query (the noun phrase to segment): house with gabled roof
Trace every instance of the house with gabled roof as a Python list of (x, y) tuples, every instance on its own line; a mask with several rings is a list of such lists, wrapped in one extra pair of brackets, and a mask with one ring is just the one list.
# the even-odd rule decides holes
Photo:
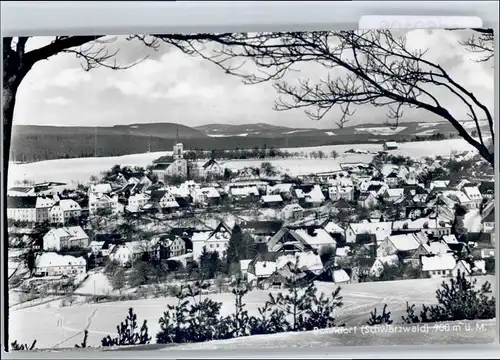
[(227, 250), (232, 233), (232, 229), (227, 223), (223, 222), (219, 222), (215, 229), (207, 231), (199, 231), (193, 232), (192, 238), (191, 238), (193, 246), (193, 259), (198, 260), (203, 251), (203, 247), (209, 252), (218, 252), (221, 257), (226, 250)]
[(424, 233), (420, 232), (421, 233), (413, 233), (387, 236), (385, 240), (378, 246), (377, 251), (377, 257), (383, 257), (396, 254), (406, 258), (411, 257), (416, 250), (420, 248), (424, 248), (428, 241), (428, 237)]
[(298, 220), (302, 218), (305, 211), (303, 207), (296, 203), (294, 204), (288, 204), (283, 207), (278, 214), (278, 218), (282, 220), (294, 221)]
[(200, 169), (199, 168), (200, 174), (199, 172), (200, 177), (205, 178), (212, 177), (216, 178), (220, 178), (224, 176), (224, 168), (215, 159), (211, 158), (206, 163), (202, 165)]
[(367, 234), (374, 234), (378, 244), (385, 240), (385, 238), (391, 234), (392, 230), (392, 222), (369, 222), (366, 221), (358, 223), (350, 223), (346, 230), (346, 243), (355, 243), (358, 235)]
[(296, 227), (284, 227), (279, 231), (269, 240), (268, 245), (269, 251), (274, 252), (293, 251), (297, 252), (304, 251), (316, 250), (320, 251), (323, 247), (336, 247), (336, 241), (322, 226), (298, 226)]
[(89, 238), (83, 229), (79, 226), (73, 226), (71, 227), (53, 228), (43, 236), (43, 250), (59, 251), (62, 249), (68, 249), (74, 247), (84, 248), (88, 247), (89, 243)]
[(432, 278), (439, 278), (446, 277), (451, 275), (453, 270), (457, 264), (456, 260), (453, 254), (447, 253), (447, 254), (423, 256), (421, 256), (422, 272), (427, 274)]
[(385, 177), (385, 180), (388, 185), (392, 187), (399, 185), (400, 179), (395, 171), (393, 171)]
[(372, 208), (378, 205), (379, 201), (372, 192), (365, 192), (360, 194), (357, 200), (358, 205), (365, 208)]

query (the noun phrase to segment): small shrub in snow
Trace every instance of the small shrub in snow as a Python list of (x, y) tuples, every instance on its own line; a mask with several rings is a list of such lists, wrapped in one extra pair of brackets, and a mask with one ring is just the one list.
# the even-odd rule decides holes
[(35, 339), (31, 345), (23, 344), (19, 344), (16, 339), (15, 341), (11, 343), (11, 350), (14, 351), (30, 351), (35, 349), (35, 346), (37, 341)]
[(144, 320), (143, 324), (138, 333), (137, 315), (134, 313), (132, 308), (130, 308), (127, 316), (124, 322), (117, 326), (117, 337), (113, 338), (109, 335), (102, 339), (102, 346), (104, 347), (149, 344), (151, 340), (151, 338), (148, 333), (147, 320)]
[(393, 323), (393, 319), (392, 321), (390, 317), (391, 312), (387, 310), (387, 304), (384, 305), (384, 306), (381, 314), (377, 314), (377, 309), (375, 308), (370, 314), (370, 318), (367, 322), (367, 325), (371, 326), (382, 325), (389, 325)]
[(496, 301), (495, 297), (488, 296), (491, 292), (491, 284), (488, 282), (484, 283), (481, 287), (477, 288), (477, 279), (469, 280), (465, 273), (458, 272), (457, 276), (451, 279), (447, 282), (443, 282), (440, 288), (436, 292), (437, 305), (423, 305), (419, 316), (414, 315), (414, 306), (407, 306), (407, 317), (403, 317), (403, 321), (407, 323), (455, 321), (464, 320), (476, 320), (493, 319), (496, 315)]

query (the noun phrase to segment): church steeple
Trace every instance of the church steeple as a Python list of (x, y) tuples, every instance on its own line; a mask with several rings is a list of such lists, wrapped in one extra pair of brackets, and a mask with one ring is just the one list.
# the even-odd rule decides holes
[(176, 138), (176, 142), (173, 147), (173, 158), (176, 159), (182, 159), (183, 157), (183, 145), (180, 141), (179, 133), (179, 129), (177, 127)]

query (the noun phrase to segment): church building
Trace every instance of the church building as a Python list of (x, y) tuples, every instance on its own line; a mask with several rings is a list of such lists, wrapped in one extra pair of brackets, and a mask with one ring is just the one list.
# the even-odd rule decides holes
[(154, 162), (154, 166), (152, 170), (153, 174), (157, 175), (159, 180), (162, 181), (167, 177), (177, 177), (186, 178), (188, 174), (188, 163), (184, 156), (184, 152), (183, 145), (180, 141), (178, 131), (177, 132), (177, 137), (176, 142), (173, 146), (173, 153), (171, 157), (162, 157)]

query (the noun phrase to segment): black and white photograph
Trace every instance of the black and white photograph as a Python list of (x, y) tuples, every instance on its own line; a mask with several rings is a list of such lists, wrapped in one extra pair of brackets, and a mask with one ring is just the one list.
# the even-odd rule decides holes
[(7, 200), (4, 208), (8, 221), (8, 327), (10, 351), (129, 348), (136, 345), (161, 351), (218, 349), (311, 348), (378, 345), (493, 344), (496, 334), (494, 127), (494, 35), (492, 29), (449, 29), (382, 30), (31, 37), (3, 38), (3, 113)]

